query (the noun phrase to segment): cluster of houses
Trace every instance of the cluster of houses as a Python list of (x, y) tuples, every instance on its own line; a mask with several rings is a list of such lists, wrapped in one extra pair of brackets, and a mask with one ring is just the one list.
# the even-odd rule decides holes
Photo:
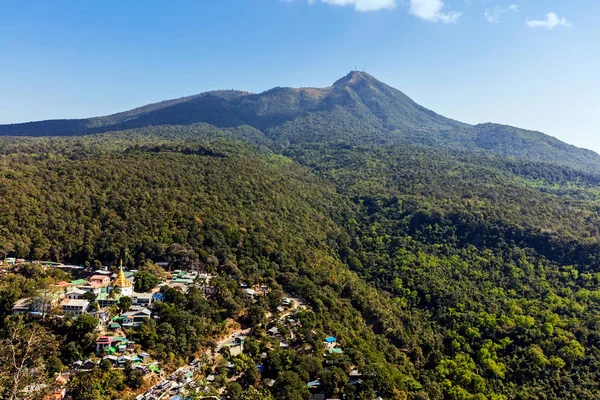
[[(124, 296), (131, 297), (135, 305), (147, 306), (151, 304), (153, 293), (133, 293), (133, 283), (135, 271), (124, 272), (122, 266), (116, 275), (107, 270), (97, 270), (89, 277), (74, 280), (70, 282), (63, 281), (37, 292), (35, 297), (19, 299), (13, 306), (13, 314), (27, 313), (34, 316), (43, 316), (52, 312), (71, 316), (75, 316), (90, 313), (95, 315), (98, 310), (91, 308), (92, 303), (96, 303), (102, 308), (117, 304), (120, 298)], [(98, 318), (102, 318), (101, 312)]]
[(113, 336), (103, 335), (98, 337), (95, 343), (95, 348), (96, 358), (90, 358), (84, 361), (77, 361), (72, 364), (73, 371), (83, 371), (90, 370), (101, 363), (104, 360), (108, 360), (114, 368), (123, 368), (127, 363), (131, 363), (132, 369), (140, 369), (145, 373), (154, 372), (159, 373), (161, 372), (157, 362), (151, 362), (150, 355), (144, 352), (135, 353), (135, 343), (124, 336)]
[[(118, 304), (122, 296), (131, 298), (133, 306), (138, 307), (151, 308), (155, 301), (160, 301), (164, 298), (160, 291), (160, 287), (166, 285), (180, 289), (185, 293), (191, 285), (195, 285), (201, 289), (206, 296), (214, 293), (214, 288), (209, 283), (212, 276), (196, 272), (174, 271), (172, 277), (147, 293), (139, 293), (134, 291), (134, 285), (136, 270), (124, 271), (121, 265), (117, 273), (113, 273), (106, 269), (97, 270), (85, 276), (85, 272), (79, 274), (85, 277), (68, 282), (63, 281), (43, 290), (39, 290), (33, 297), (19, 299), (13, 306), (12, 310), (14, 314), (29, 314), (33, 316), (44, 316), (49, 314), (71, 316), (90, 314), (97, 316), (103, 323), (107, 315), (102, 309)], [(125, 326), (131, 326), (132, 322), (128, 321), (128, 315), (123, 315)], [(7, 258), (4, 263), (13, 265), (12, 259)], [(54, 265), (43, 265), (47, 267), (57, 267)]]
[(253, 285), (255, 286), (251, 287), (250, 288), (248, 284), (244, 282), (240, 282), (239, 284), (241, 288), (246, 294), (249, 298), (254, 299), (259, 296), (263, 296), (267, 294), (269, 291), (269, 289), (267, 285)]

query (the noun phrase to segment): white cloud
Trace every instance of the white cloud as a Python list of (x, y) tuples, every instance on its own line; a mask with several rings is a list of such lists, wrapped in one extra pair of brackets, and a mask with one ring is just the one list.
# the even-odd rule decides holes
[(551, 30), (559, 26), (563, 26), (570, 27), (572, 24), (565, 18), (559, 18), (556, 13), (551, 12), (546, 15), (546, 20), (536, 20), (526, 19), (526, 25), (532, 28), (545, 28)]
[(487, 9), (484, 14), (487, 21), (492, 24), (495, 24), (499, 22), (502, 15), (507, 12), (511, 11), (518, 12), (519, 8), (517, 4), (513, 4), (505, 8), (498, 6), (491, 9)]
[(410, 13), (424, 20), (434, 22), (452, 23), (456, 22), (461, 15), (461, 13), (455, 11), (443, 12), (444, 4), (442, 0), (410, 0)]

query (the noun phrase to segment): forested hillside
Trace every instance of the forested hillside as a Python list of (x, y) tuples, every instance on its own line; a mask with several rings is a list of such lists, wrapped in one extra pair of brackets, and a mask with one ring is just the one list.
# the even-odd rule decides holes
[[(344, 337), (354, 363), (373, 365), (374, 371), (357, 392), (350, 384), (339, 390), (350, 398), (370, 398), (371, 394), (397, 399), (598, 399), (600, 280), (598, 196), (600, 175), (554, 164), (502, 158), (487, 154), (403, 145), (357, 146), (346, 144), (291, 143), (281, 152), (273, 152), (270, 141), (254, 128), (223, 129), (201, 124), (187, 127), (150, 128), (68, 138), (5, 138), (0, 141), (0, 249), (4, 255), (82, 263), (98, 260), (110, 264), (121, 258), (132, 267), (149, 259), (182, 265), (197, 262), (251, 282), (271, 279), (284, 290), (304, 297), (316, 313), (314, 328)], [(243, 305), (233, 296), (229, 311), (203, 315), (210, 327)], [(176, 335), (208, 341), (208, 337), (174, 323)], [(5, 307), (20, 295), (11, 284), (1, 286)], [(194, 348), (171, 348), (176, 357), (186, 358)], [(277, 371), (297, 374), (293, 361)], [(160, 338), (150, 344), (160, 351)], [(277, 399), (288, 395), (272, 391)]]

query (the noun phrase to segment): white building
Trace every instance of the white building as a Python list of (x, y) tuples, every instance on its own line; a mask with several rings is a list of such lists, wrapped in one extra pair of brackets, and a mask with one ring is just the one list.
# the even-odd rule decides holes
[(80, 315), (86, 313), (88, 309), (89, 305), (89, 301), (81, 299), (64, 299), (60, 305), (61, 310), (66, 314), (75, 315)]

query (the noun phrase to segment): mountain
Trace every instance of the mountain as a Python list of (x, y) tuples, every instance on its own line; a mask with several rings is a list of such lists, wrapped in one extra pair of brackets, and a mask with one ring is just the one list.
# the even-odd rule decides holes
[[(163, 287), (164, 302), (154, 305), (154, 317), (139, 327), (125, 328), (126, 337), (159, 363), (166, 375), (217, 346), (226, 332), (249, 327), (243, 354), (200, 367), (199, 375), (215, 374), (215, 382), (197, 381), (214, 393), (222, 390), (229, 398), (277, 400), (306, 399), (318, 393), (326, 398), (432, 400), (600, 399), (600, 180), (595, 153), (577, 149), (541, 133), (494, 124), (468, 125), (442, 117), (420, 106), (400, 92), (363, 73), (354, 72), (325, 88), (278, 88), (259, 94), (231, 91), (212, 92), (148, 106), (112, 116), (78, 121), (49, 121), (1, 128), (42, 133), (62, 129), (63, 136), (0, 136), (0, 256), (86, 265), (90, 274), (102, 264), (114, 266), (120, 262), (144, 276), (160, 271), (154, 262), (164, 262), (170, 270), (199, 269), (212, 275), (213, 296), (191, 286), (187, 293)], [(11, 313), (17, 299), (33, 297), (51, 284), (81, 277), (33, 264), (0, 270), (0, 341), (11, 346), (10, 331), (41, 332), (40, 351), (29, 365), (46, 365), (21, 384), (21, 399), (35, 381), (41, 389), (75, 361), (94, 357), (95, 322), (86, 318), (27, 319)], [(134, 398), (148, 389), (132, 368), (113, 369), (106, 365), (72, 375), (69, 387), (75, 399)], [(19, 375), (10, 351), (0, 351), (0, 398), (20, 387), (13, 380)], [(303, 307), (287, 321), (273, 320), (286, 296), (304, 299)], [(249, 298), (242, 285), (272, 289), (269, 295)], [(327, 336), (335, 336), (338, 350), (330, 354), (323, 344)], [(307, 383), (319, 379), (320, 387), (308, 390)], [(276, 338), (265, 333), (274, 326), (280, 331)]]
[(468, 125), (442, 116), (417, 104), (402, 92), (383, 83), (363, 72), (353, 71), (327, 88), (276, 88), (257, 94), (239, 91), (215, 91), (149, 105), (121, 113), (88, 119), (54, 120), (5, 125), (0, 125), (0, 136), (37, 136), (80, 135), (167, 125), (184, 126), (200, 123), (209, 124), (221, 129), (252, 128), (257, 133), (275, 149), (306, 143), (342, 143), (350, 145), (386, 145), (411, 144), (455, 150), (481, 151), (497, 155), (556, 163), (590, 171), (600, 171), (600, 156), (594, 152), (569, 145), (545, 134), (497, 124)]

